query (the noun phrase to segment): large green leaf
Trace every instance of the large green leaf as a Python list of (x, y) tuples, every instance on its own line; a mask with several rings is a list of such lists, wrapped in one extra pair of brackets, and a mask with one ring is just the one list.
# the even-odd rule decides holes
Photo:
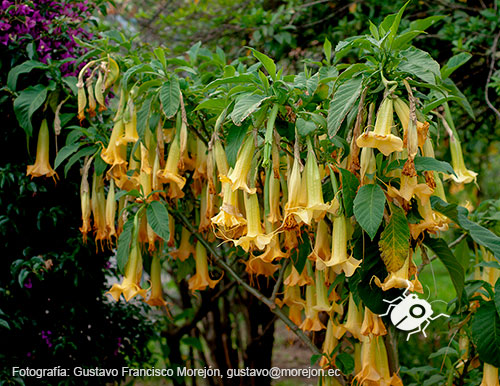
[(174, 75), (168, 81), (163, 84), (160, 90), (160, 100), (162, 104), (163, 110), (167, 118), (173, 117), (177, 112), (179, 108), (180, 102), (180, 88), (178, 79)]
[(58, 153), (54, 162), (54, 169), (58, 169), (56, 168), (66, 159), (70, 156), (77, 151), (81, 144), (82, 143), (79, 142), (75, 143), (69, 144), (60, 149)]
[(451, 94), (452, 94), (460, 98), (458, 101), (459, 105), (468, 113), (471, 118), (475, 120), (475, 116), (474, 111), (468, 100), (455, 84), (450, 78), (447, 78), (443, 80), (444, 85), (450, 90)]
[(130, 89), (128, 84), (129, 80), (134, 74), (143, 72), (148, 71), (153, 71), (152, 67), (149, 64), (143, 63), (136, 65), (128, 69), (123, 76), (122, 81), (122, 86), (127, 92)]
[(149, 125), (149, 120), (151, 113), (152, 98), (150, 95), (143, 103), (140, 109), (137, 114), (137, 131), (140, 138), (142, 142), (144, 142), (145, 132), (146, 129)]
[(498, 278), (495, 284), (495, 295), (494, 300), (498, 315), (500, 316), (500, 278)]
[(436, 83), (436, 77), (440, 78), (440, 69), (439, 65), (430, 55), (430, 54), (414, 47), (410, 47), (400, 53), (402, 60), (398, 66), (398, 69), (403, 72), (413, 75), (428, 83), (435, 85)]
[(267, 71), (268, 73), (275, 82), (276, 79), (276, 66), (274, 62), (271, 58), (264, 54), (252, 48), (250, 48), (254, 55), (262, 64)]
[(389, 272), (395, 272), (402, 267), (408, 255), (410, 239), (410, 231), (404, 210), (394, 205), (391, 205), (391, 217), (388, 223), (382, 232), (379, 243), (379, 247), (381, 252), (381, 257), (386, 267)]
[(18, 76), (25, 73), (28, 73), (34, 69), (43, 69), (49, 67), (45, 64), (34, 60), (29, 60), (21, 64), (14, 67), (9, 71), (7, 81), (7, 86), (12, 90), (16, 90)]
[(205, 88), (207, 90), (224, 84), (243, 83), (252, 83), (256, 79), (255, 75), (251, 74), (241, 74), (239, 75), (233, 76), (220, 79), (217, 79), (208, 84)]
[(354, 214), (361, 227), (365, 230), (372, 240), (373, 240), (379, 228), (382, 221), (386, 199), (384, 192), (377, 184), (369, 184), (361, 187), (358, 192), (354, 200)]
[(339, 168), (342, 178), (342, 193), (344, 208), (345, 213), (346, 217), (352, 217), (353, 213), (354, 200), (359, 186), (359, 181), (355, 175), (349, 171), (345, 169)]
[(234, 167), (239, 149), (246, 135), (247, 131), (247, 125), (240, 127), (234, 126), (228, 130), (226, 138), (226, 149), (225, 147), (228, 163), (230, 167)]
[(248, 116), (258, 109), (262, 102), (272, 97), (268, 96), (255, 94), (243, 94), (237, 99), (233, 110), (231, 114), (231, 118), (235, 124), (239, 126)]
[(476, 347), (478, 353), (481, 360), (496, 367), (500, 367), (500, 317), (493, 301), (489, 301), (482, 304), (481, 305), (476, 312), (472, 321), (471, 332), (472, 330), (472, 339)]
[(168, 241), (170, 237), (168, 212), (164, 204), (158, 201), (152, 201), (148, 206), (146, 211), (148, 223), (156, 234), (161, 237), (164, 241)]
[[(445, 161), (441, 161), (431, 157), (426, 157), (416, 156), (414, 160), (415, 169), (418, 171), (435, 171), (455, 175), (454, 169), (449, 163)], [(402, 159), (391, 162), (387, 167), (386, 173), (396, 169), (402, 169), (407, 160), (408, 159)]]
[(124, 274), (125, 267), (128, 261), (132, 236), (134, 225), (133, 216), (131, 216), (124, 225), (117, 244), (117, 265), (120, 272)]
[(447, 63), (442, 67), (441, 71), (441, 75), (442, 79), (446, 79), (447, 78), (457, 69), (468, 61), (472, 56), (470, 53), (464, 52), (462, 52), (458, 54), (449, 59)]
[(334, 94), (333, 98), (330, 103), (328, 112), (327, 123), (328, 133), (331, 139), (336, 135), (344, 119), (359, 97), (362, 89), (362, 77), (357, 77), (351, 79), (340, 85)]
[(18, 97), (14, 101), (14, 111), (20, 125), (25, 131), (28, 136), (32, 136), (33, 129), (31, 119), (34, 113), (44, 102), (46, 100), (48, 88), (41, 84), (37, 84), (37, 85), (29, 87), (20, 92)]
[(439, 238), (432, 238), (428, 236), (424, 239), (424, 244), (432, 250), (442, 262), (449, 274), (457, 294), (458, 299), (461, 299), (464, 287), (465, 277), (465, 273), (463, 267), (454, 255), (444, 240)]
[(489, 230), (478, 224), (468, 219), (468, 211), (466, 208), (453, 204), (449, 204), (437, 197), (433, 196), (431, 198), (431, 204), (434, 210), (436, 210), (444, 214), (465, 230), (468, 231), (473, 240), (477, 243), (491, 250), (496, 258), (500, 261), (500, 237), (497, 236)]

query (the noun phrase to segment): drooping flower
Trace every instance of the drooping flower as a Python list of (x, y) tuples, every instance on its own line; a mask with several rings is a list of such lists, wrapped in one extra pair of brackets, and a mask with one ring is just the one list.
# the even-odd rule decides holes
[(87, 235), (91, 230), (90, 218), (91, 214), (90, 189), (88, 181), (88, 173), (90, 165), (91, 160), (87, 160), (84, 166), (82, 175), (82, 179), (80, 187), (81, 210), (82, 214), (82, 226), (79, 228), (82, 233), (84, 244), (87, 240)]
[(108, 233), (106, 223), (106, 199), (104, 191), (104, 184), (103, 180), (102, 175), (98, 175), (94, 170), (92, 185), (92, 189), (91, 204), (94, 222), (94, 229), (95, 235), (96, 247), (97, 249), (97, 242), (100, 241), (102, 246), (102, 242), (107, 239)]
[(319, 363), (319, 367), (324, 367), (330, 363), (334, 363), (336, 355), (332, 354), (338, 343), (340, 338), (341, 339), (345, 332), (345, 328), (341, 325), (337, 325), (332, 317), (330, 317), (327, 325), (325, 337), (323, 345), (323, 354), (326, 354), (326, 357), (323, 355)]
[(121, 170), (121, 174), (126, 174), (126, 166), (127, 162), (125, 158), (126, 154), (126, 146), (120, 144), (119, 140), (123, 133), (124, 128), (123, 121), (120, 119), (115, 122), (115, 123), (110, 137), (108, 147), (101, 152), (101, 157), (103, 161), (115, 168), (119, 168)]
[(283, 223), (284, 230), (295, 230), (304, 220), (302, 217), (308, 214), (304, 211), (307, 200), (307, 191), (305, 187), (305, 181), (306, 173), (302, 178), (300, 170), (300, 164), (298, 158), (294, 157), (293, 164), (289, 170), (287, 182), (288, 182), (288, 199), (285, 205), (285, 211)]
[[(324, 262), (324, 261), (328, 261), (331, 255), (331, 238), (329, 232), (328, 226), (323, 218), (318, 223), (317, 227), (314, 247), (311, 253), (308, 257), (312, 261), (316, 262), (320, 260)], [(322, 266), (323, 270), (325, 267), (323, 264)], [(316, 267), (319, 269), (317, 263)]]
[(483, 370), (483, 377), (480, 386), (498, 386), (500, 385), (499, 380), (499, 373), (498, 368), (492, 365), (485, 362), (484, 361)]
[[(410, 121), (410, 109), (408, 105), (400, 98), (395, 98), (393, 104), (394, 102), (394, 109), (400, 121), (404, 131), (406, 136)], [(429, 122), (421, 122), (417, 120), (417, 142), (419, 147), (422, 148), (426, 140), (429, 127)]]
[(395, 151), (403, 151), (403, 141), (397, 136), (391, 134), (391, 130), (394, 125), (393, 114), (393, 102), (390, 97), (386, 97), (382, 103), (377, 114), (374, 130), (365, 132), (358, 137), (356, 141), (357, 145), (361, 148), (365, 147), (376, 148), (386, 156)]
[(304, 267), (301, 273), (299, 274), (296, 268), (292, 264), (291, 268), (287, 269), (288, 271), (288, 275), (286, 275), (286, 277), (284, 281), (284, 285), (287, 286), (296, 286), (294, 285), (301, 286), (308, 285), (313, 283), (313, 279), (309, 276), (307, 271), (307, 267)]
[(283, 219), (281, 214), (280, 205), (280, 183), (279, 179), (274, 176), (274, 173), (270, 173), (269, 180), (268, 188), (269, 202), (269, 214), (267, 218), (269, 222), (273, 224), (278, 223)]
[(177, 137), (175, 137), (172, 142), (170, 146), (169, 152), (165, 166), (164, 170), (159, 172), (158, 176), (161, 182), (170, 184), (170, 187), (168, 195), (171, 198), (180, 198), (184, 197), (184, 193), (182, 190), (185, 184), (186, 179), (179, 174), (178, 164), (180, 159), (180, 147), (179, 142)]
[(332, 267), (337, 274), (344, 272), (347, 277), (353, 276), (354, 272), (361, 262), (348, 254), (347, 247), (347, 228), (345, 215), (343, 214), (334, 218), (333, 223), (332, 252), (329, 260), (325, 261), (319, 260), (316, 261), (318, 269), (323, 269), (323, 267)]
[(166, 306), (167, 304), (163, 297), (163, 290), (161, 280), (161, 264), (159, 256), (157, 253), (155, 253), (152, 260), (151, 265), (151, 293), (149, 299), (145, 302), (152, 306)]
[[(139, 243), (136, 239), (132, 241), (129, 258), (125, 270), (125, 275), (121, 284), (115, 283), (107, 293), (111, 295), (117, 302), (122, 294), (127, 302), (134, 297), (138, 295), (142, 296), (144, 300), (148, 290), (140, 288), (140, 284), (142, 273), (142, 258)], [(139, 224), (133, 224), (136, 226)]]
[(190, 240), (191, 233), (184, 227), (182, 227), (181, 234), (181, 238), (179, 247), (175, 250), (169, 252), (172, 258), (178, 259), (182, 262), (188, 259), (191, 254), (195, 255), (195, 249), (192, 244)]
[(373, 149), (369, 147), (365, 147), (361, 149), (360, 168), (360, 175), (362, 183), (365, 184), (373, 183), (374, 181), (376, 170), (376, 161)]
[(218, 280), (212, 280), (209, 275), (208, 268), (208, 264), (207, 253), (206, 249), (201, 242), (197, 242), (196, 247), (195, 255), (196, 269), (196, 273), (188, 281), (189, 289), (193, 292), (196, 290), (205, 290), (207, 286), (214, 288), (217, 283), (222, 279), (222, 275)]
[(342, 313), (343, 311), (342, 307), (335, 302), (332, 302), (329, 300), (328, 293), (329, 288), (326, 286), (325, 279), (325, 271), (317, 270), (315, 272), (316, 305), (313, 308), (317, 311), (323, 311), (328, 313), (333, 312), (338, 313)]
[(232, 191), (229, 182), (222, 182), (222, 189), (223, 201), (218, 214), (211, 218), (212, 224), (222, 233), (222, 237), (230, 239), (238, 237), (241, 234), (245, 227), (247, 222), (240, 210), (239, 206), (238, 191)]
[(254, 256), (252, 253), (249, 260), (245, 262), (246, 268), (246, 272), (250, 275), (263, 275), (267, 277), (273, 276), (276, 271), (280, 268), (280, 265), (271, 263), (272, 262), (267, 262), (260, 258), (260, 256)]
[(276, 297), (276, 304), (281, 308), (285, 305), (289, 307), (289, 317), (296, 325), (300, 325), (302, 322), (301, 312), (305, 305), (305, 301), (301, 298), (300, 289), (298, 285), (291, 286), (285, 285), (284, 290), (284, 296), (283, 301)]
[(375, 314), (367, 307), (365, 307), (363, 323), (362, 323), (360, 331), (362, 335), (368, 335), (373, 334), (371, 335), (379, 336), (386, 335), (387, 331), (384, 324), (382, 320), (379, 316)]
[[(384, 292), (392, 288), (408, 288), (413, 291), (423, 292), (423, 288), (416, 275), (416, 268), (413, 263), (411, 257), (411, 249), (406, 258), (403, 265), (396, 271), (389, 271), (389, 274), (382, 283), (379, 278), (375, 276), (373, 280), (376, 285), (380, 287)], [(415, 278), (412, 280), (408, 279), (415, 273)]]
[(240, 246), (247, 252), (251, 249), (255, 248), (262, 250), (269, 244), (273, 236), (272, 234), (264, 234), (262, 229), (259, 204), (257, 194), (249, 194), (245, 192), (244, 195), (244, 200), (247, 224), (247, 234), (234, 241), (236, 246)]
[(111, 178), (110, 182), (108, 194), (106, 199), (105, 220), (107, 231), (107, 236), (110, 243), (112, 237), (116, 237), (115, 219), (116, 213), (116, 207), (115, 193), (114, 180)]
[(363, 314), (361, 306), (356, 305), (351, 291), (349, 294), (349, 298), (347, 314), (347, 318), (344, 324), (345, 329), (350, 332), (352, 336), (358, 340), (362, 339), (361, 329), (363, 321)]
[(305, 319), (299, 327), (304, 331), (319, 331), (326, 328), (319, 318), (319, 311), (315, 308), (316, 304), (316, 287), (314, 283), (312, 283), (306, 286), (306, 296), (305, 315)]
[(52, 168), (49, 161), (49, 132), (47, 122), (45, 118), (41, 124), (38, 136), (37, 145), (37, 150), (35, 164), (27, 166), (27, 175), (31, 175), (31, 177), (39, 177), (43, 176), (52, 177), (55, 182), (58, 175)]
[(231, 189), (234, 191), (238, 189), (244, 190), (248, 194), (254, 194), (257, 190), (254, 188), (249, 188), (247, 184), (247, 179), (250, 169), (255, 150), (254, 140), (253, 136), (249, 135), (240, 148), (234, 169), (229, 173), (228, 178), (231, 182)]
[(444, 179), (452, 179), (455, 183), (460, 184), (473, 182), (476, 182), (477, 173), (469, 170), (465, 166), (461, 144), (457, 136), (450, 131), (450, 147), (452, 162), (452, 166), (454, 170), (456, 175), (449, 175)]
[(139, 138), (137, 130), (137, 114), (134, 103), (133, 99), (129, 98), (127, 105), (124, 112), (123, 119), (125, 129), (123, 135), (119, 140), (120, 144), (124, 144), (132, 142), (133, 143), (138, 142)]

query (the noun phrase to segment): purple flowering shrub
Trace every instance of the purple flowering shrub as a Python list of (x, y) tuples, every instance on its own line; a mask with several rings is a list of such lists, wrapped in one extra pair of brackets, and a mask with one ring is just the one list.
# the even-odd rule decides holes
[[(14, 51), (18, 59), (36, 59), (45, 64), (55, 61), (63, 60), (60, 69), (62, 76), (75, 76), (77, 70), (74, 65), (76, 59), (85, 53), (85, 49), (79, 46), (74, 37), (84, 40), (92, 39), (92, 34), (85, 29), (91, 16), (91, 9), (87, 0), (80, 1), (68, 0), (34, 0), (21, 2), (17, 1), (2, 0), (0, 10), (0, 50)], [(26, 53), (27, 57), (18, 56)]]

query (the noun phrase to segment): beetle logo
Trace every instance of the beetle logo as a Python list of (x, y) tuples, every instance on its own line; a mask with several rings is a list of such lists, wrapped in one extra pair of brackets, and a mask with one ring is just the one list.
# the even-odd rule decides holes
[(383, 316), (390, 315), (391, 322), (399, 329), (403, 331), (408, 331), (407, 340), (408, 341), (411, 335), (421, 331), (426, 338), (425, 330), (432, 321), (442, 316), (449, 317), (449, 315), (442, 313), (436, 316), (433, 316), (433, 311), (430, 303), (423, 299), (421, 299), (415, 294), (409, 294), (409, 286), (402, 295), (392, 300), (382, 300), (385, 302), (390, 304), (386, 313), (379, 316)]

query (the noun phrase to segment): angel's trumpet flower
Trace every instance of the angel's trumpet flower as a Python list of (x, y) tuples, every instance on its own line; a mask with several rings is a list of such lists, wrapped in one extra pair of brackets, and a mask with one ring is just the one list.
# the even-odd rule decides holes
[(191, 254), (195, 255), (195, 250), (191, 242), (190, 243), (190, 238), (191, 234), (188, 229), (182, 227), (181, 234), (181, 238), (179, 247), (175, 250), (170, 252), (171, 258), (178, 259), (182, 262), (188, 259)]
[(85, 109), (87, 102), (87, 100), (85, 90), (85, 85), (83, 81), (83, 76), (84, 75), (80, 74), (77, 85), (77, 89), (78, 89), (77, 93), (78, 109), (78, 113), (77, 117), (81, 123), (85, 118)]
[(207, 252), (205, 248), (201, 243), (197, 241), (195, 254), (196, 270), (196, 274), (191, 277), (188, 282), (189, 289), (193, 292), (196, 290), (205, 290), (207, 286), (214, 288), (217, 283), (222, 279), (222, 275), (218, 280), (212, 280), (209, 275), (208, 269), (208, 265)]
[(377, 336), (387, 335), (387, 331), (384, 324), (379, 316), (375, 314), (367, 307), (365, 307), (364, 317), (360, 332), (363, 335), (367, 335), (371, 334)]
[(306, 266), (305, 266), (300, 274), (299, 274), (296, 268), (292, 265), (288, 275), (287, 276), (284, 281), (285, 286), (296, 286), (294, 285), (301, 286), (308, 285), (313, 283), (313, 279), (308, 275)]
[(416, 276), (414, 280), (410, 281), (409, 278), (411, 275), (413, 265), (411, 262), (411, 253), (410, 251), (403, 264), (400, 268), (395, 271), (390, 271), (389, 269), (389, 274), (382, 283), (379, 278), (375, 276), (374, 279), (375, 284), (380, 287), (384, 292), (392, 288), (409, 288), (410, 290), (421, 291), (422, 287)]
[(391, 130), (394, 125), (393, 114), (393, 103), (391, 97), (386, 97), (382, 103), (377, 114), (374, 130), (361, 134), (356, 141), (357, 145), (361, 148), (365, 147), (376, 148), (386, 156), (395, 151), (403, 151), (403, 141), (397, 136), (391, 134)]
[(373, 149), (368, 147), (361, 148), (360, 170), (360, 174), (362, 183), (365, 184), (374, 183), (374, 176), (376, 172), (376, 161)]
[(418, 197), (417, 199), (418, 211), (423, 219), (422, 221), (416, 224), (409, 223), (409, 225), (412, 238), (416, 240), (421, 233), (426, 230), (429, 232), (434, 233), (448, 229), (448, 219), (440, 214), (434, 211), (431, 206), (429, 199), (424, 204)]
[(418, 179), (416, 175), (412, 176), (408, 175), (403, 172), (401, 175), (401, 180), (400, 189), (398, 190), (391, 186), (389, 190), (389, 195), (395, 197), (396, 195), (402, 197), (404, 200), (409, 202), (415, 195), (423, 202), (428, 201), (430, 196), (432, 195), (433, 191), (426, 183), (418, 183)]
[(117, 302), (120, 298), (122, 293), (127, 302), (134, 297), (138, 295), (142, 296), (145, 300), (147, 290), (140, 287), (140, 283), (142, 274), (142, 258), (139, 243), (136, 238), (132, 243), (130, 254), (125, 270), (125, 275), (121, 284), (115, 283), (107, 293), (111, 295)]
[(124, 158), (124, 154), (123, 150), (126, 147), (118, 142), (120, 138), (123, 134), (124, 130), (124, 126), (123, 121), (120, 119), (115, 122), (115, 123), (110, 137), (108, 147), (101, 152), (101, 157), (106, 163), (115, 167), (122, 165), (123, 173), (126, 173), (126, 164), (127, 162)]
[(345, 215), (342, 214), (334, 219), (333, 224), (332, 252), (329, 260), (323, 262), (322, 260), (317, 260), (317, 265), (318, 269), (324, 269), (324, 267), (332, 267), (337, 274), (344, 272), (347, 277), (353, 276), (354, 272), (361, 262), (348, 254), (347, 247), (347, 227)]
[[(438, 172), (433, 171), (433, 177), (435, 186), (434, 188), (433, 195), (438, 197), (442, 199), (443, 201), (447, 202), (446, 193), (445, 195), (443, 184), (440, 176)], [(433, 146), (432, 141), (430, 137), (428, 137), (425, 142), (422, 149), (422, 154), (426, 157), (435, 158), (435, 155)]]
[(273, 224), (282, 221), (282, 217), (280, 209), (280, 182), (278, 178), (275, 178), (274, 173), (270, 173), (269, 180), (268, 188), (269, 200), (269, 214), (267, 218), (269, 222)]
[(161, 263), (158, 254), (154, 254), (151, 265), (151, 294), (149, 299), (145, 302), (152, 306), (166, 306), (167, 304), (163, 297), (163, 290), (161, 280)]
[(94, 89), (94, 92), (96, 100), (99, 105), (99, 112), (105, 111), (106, 109), (104, 94), (104, 89), (103, 84), (104, 80), (102, 71), (98, 71), (98, 75)]
[(302, 217), (306, 218), (307, 212), (304, 211), (304, 206), (307, 201), (307, 190), (302, 187), (305, 183), (306, 173), (302, 178), (300, 170), (300, 166), (298, 158), (294, 158), (293, 164), (291, 170), (289, 168), (288, 183), (288, 202), (285, 204), (284, 227), (287, 230), (295, 228), (305, 220)]
[(47, 122), (45, 118), (41, 124), (38, 136), (37, 145), (37, 150), (35, 164), (27, 166), (27, 175), (31, 175), (31, 177), (38, 177), (43, 176), (52, 177), (55, 182), (58, 177), (56, 172), (51, 168), (49, 160), (49, 132)]
[(231, 188), (230, 183), (226, 182), (222, 182), (222, 187), (223, 201), (218, 214), (210, 219), (212, 224), (218, 228), (223, 233), (223, 237), (230, 238), (236, 237), (236, 234), (246, 225), (246, 220), (243, 216), (239, 208), (238, 191), (232, 191)]
[(366, 385), (395, 386), (404, 386), (397, 374), (390, 375), (390, 371), (388, 363), (387, 352), (382, 338), (378, 336), (375, 336), (370, 338), (365, 338), (362, 343), (361, 354), (361, 371), (356, 375), (355, 380), (359, 382), (359, 384)]
[(287, 254), (282, 251), (280, 246), (279, 239), (279, 234), (274, 233), (270, 242), (266, 247), (263, 253), (255, 257), (267, 263), (271, 263), (275, 260), (279, 261), (279, 260), (288, 256)]
[(197, 138), (196, 143), (196, 150), (195, 169), (193, 175), (193, 191), (195, 195), (199, 195), (205, 182), (207, 178), (207, 148), (201, 139)]
[(244, 195), (244, 200), (247, 224), (247, 234), (235, 241), (235, 246), (241, 246), (247, 253), (251, 248), (255, 247), (260, 250), (263, 250), (270, 242), (273, 236), (272, 234), (264, 234), (262, 229), (259, 204), (257, 194), (249, 194), (245, 192)]
[(338, 344), (339, 339), (341, 338), (345, 332), (345, 328), (334, 323), (333, 318), (330, 318), (327, 324), (325, 339), (323, 345), (323, 354), (326, 354), (326, 357), (322, 356), (318, 366), (323, 367), (329, 365), (330, 363), (334, 363), (335, 357), (332, 353), (335, 349)]
[(82, 232), (84, 244), (87, 240), (87, 235), (91, 230), (90, 217), (91, 213), (90, 190), (88, 180), (88, 170), (90, 165), (90, 161), (87, 161), (87, 163), (84, 167), (80, 189), (81, 208), (82, 216), (82, 226), (78, 229)]
[(92, 192), (91, 203), (94, 221), (94, 230), (96, 234), (95, 241), (101, 241), (101, 247), (102, 245), (102, 241), (107, 239), (108, 234), (106, 224), (106, 199), (104, 191), (104, 185), (102, 176), (98, 176), (95, 171), (93, 175), (92, 188)]
[(222, 181), (222, 177), (227, 177), (229, 170), (226, 154), (220, 141), (216, 140), (214, 144), (214, 156), (217, 168), (219, 175), (219, 177)]
[(483, 366), (483, 377), (480, 386), (498, 386), (500, 385), (499, 380), (499, 373), (498, 368), (492, 365), (485, 362)]
[(275, 303), (281, 308), (285, 305), (289, 307), (289, 319), (299, 326), (302, 322), (301, 310), (305, 307), (305, 301), (301, 297), (300, 290), (299, 286), (284, 286), (284, 296), (283, 300), (276, 298)]
[(338, 313), (342, 313), (343, 309), (337, 303), (329, 301), (328, 292), (328, 288), (325, 283), (325, 271), (316, 270), (315, 273), (316, 305), (313, 307), (317, 311), (323, 311), (329, 313), (332, 311)]
[(214, 195), (210, 193), (210, 189), (209, 189), (207, 184), (205, 184), (202, 189), (201, 193), (200, 208), (200, 221), (198, 231), (200, 232), (204, 232), (210, 229), (211, 225), (211, 219), (214, 213)]
[(248, 262), (244, 262), (246, 266), (246, 272), (251, 275), (263, 275), (267, 277), (273, 276), (276, 271), (280, 268), (280, 265), (277, 265), (270, 262), (267, 262), (261, 259), (260, 256), (255, 256), (251, 255), (251, 257)]
[[(494, 267), (483, 266), (482, 276), (481, 279), (495, 287), (496, 282), (500, 277), (500, 270)], [(492, 262), (496, 261), (494, 255), (488, 250), (481, 245), (480, 248), (484, 263), (485, 262)]]
[(124, 113), (123, 120), (125, 129), (123, 136), (119, 140), (120, 144), (125, 144), (130, 142), (134, 143), (139, 140), (137, 129), (137, 114), (133, 100), (130, 98), (127, 103)]
[[(328, 226), (322, 218), (318, 223), (313, 251), (311, 253), (308, 257), (311, 261), (317, 262), (318, 260), (325, 261), (329, 260), (331, 253), (331, 238), (329, 232)], [(325, 268), (324, 264), (321, 268)], [(315, 266), (318, 268), (318, 265)]]
[(181, 198), (185, 195), (182, 191), (185, 184), (186, 180), (185, 178), (179, 175), (178, 165), (180, 158), (180, 147), (178, 139), (175, 137), (170, 146), (169, 152), (164, 170), (159, 172), (158, 176), (161, 182), (166, 183), (170, 183), (170, 187), (168, 195), (171, 198)]
[(476, 183), (477, 173), (467, 169), (464, 162), (462, 149), (460, 141), (457, 136), (450, 131), (450, 147), (452, 162), (452, 166), (454, 170), (456, 175), (449, 175), (444, 179), (452, 179), (455, 183), (460, 184), (474, 182)]
[[(409, 126), (410, 118), (410, 109), (408, 105), (400, 98), (395, 98), (393, 104), (394, 102), (394, 109), (400, 121), (403, 128), (405, 134), (406, 134)], [(429, 122), (421, 122), (417, 120), (417, 142), (419, 147), (422, 148), (426, 140), (429, 127)]]
[(253, 136), (249, 135), (240, 148), (234, 169), (229, 173), (228, 178), (231, 182), (231, 189), (234, 191), (238, 189), (242, 189), (247, 193), (251, 195), (256, 192), (256, 188), (249, 188), (247, 184), (247, 177), (251, 167), (252, 160), (254, 155), (255, 149), (254, 139)]
[(314, 282), (306, 287), (306, 297), (305, 314), (306, 318), (299, 327), (304, 331), (319, 331), (326, 328), (319, 318), (319, 310), (315, 309), (316, 303), (316, 287)]
[(305, 168), (306, 184), (302, 183), (302, 188), (307, 190), (307, 201), (306, 208), (302, 209), (298, 215), (306, 224), (310, 225), (312, 219), (318, 221), (322, 219), (327, 211), (331, 208), (332, 204), (325, 204), (323, 198), (320, 172), (314, 152), (310, 140), (308, 146), (308, 155)]
[(117, 204), (116, 206), (115, 193), (114, 181), (115, 180), (111, 179), (108, 194), (106, 200), (105, 216), (105, 220), (107, 231), (107, 236), (109, 241), (111, 242), (111, 237), (116, 237), (115, 219)]
[(352, 293), (349, 293), (349, 301), (348, 305), (347, 318), (344, 324), (345, 329), (350, 332), (352, 336), (358, 340), (362, 339), (361, 329), (363, 321), (363, 314), (361, 306), (356, 304), (353, 297)]
[(175, 245), (175, 221), (173, 216), (169, 213), (168, 215), (169, 219), (169, 239), (167, 242), (167, 246), (172, 247)]

